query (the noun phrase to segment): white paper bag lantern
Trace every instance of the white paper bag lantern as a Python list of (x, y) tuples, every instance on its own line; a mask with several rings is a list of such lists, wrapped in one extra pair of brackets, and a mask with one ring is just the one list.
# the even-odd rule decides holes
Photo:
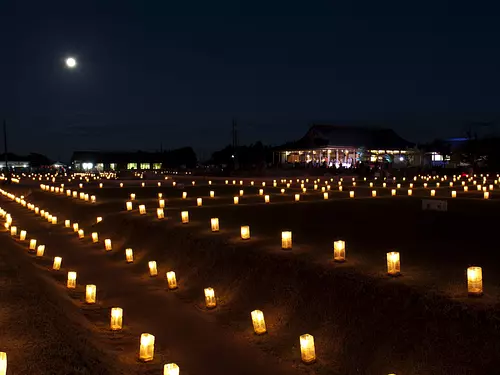
[(181, 214), (181, 220), (183, 224), (185, 224), (189, 222), (189, 215), (188, 211), (182, 211)]
[(67, 284), (67, 288), (73, 289), (76, 288), (76, 283), (77, 273), (73, 271), (69, 271), (71, 272), (68, 272)]
[(316, 358), (314, 341), (314, 337), (309, 334), (305, 334), (300, 336), (301, 359), (304, 363), (309, 364), (315, 362)]
[(157, 266), (156, 261), (149, 261), (148, 265), (149, 267), (150, 276), (155, 277), (153, 276), (157, 276)]
[(334, 261), (339, 262), (344, 262), (345, 260), (346, 255), (345, 246), (345, 241), (341, 240), (339, 240), (334, 242)]
[(86, 296), (85, 300), (87, 304), (94, 304), (96, 301), (96, 285), (90, 284), (88, 285), (86, 285)]
[(292, 232), (290, 231), (282, 231), (282, 249), (291, 249), (292, 247)]
[(211, 218), (211, 228), (212, 232), (218, 232), (219, 230), (219, 219), (217, 218)]
[(162, 375), (178, 375), (180, 374), (180, 370), (177, 364), (173, 363), (169, 363), (171, 364), (165, 364), (164, 367), (164, 374)]
[(255, 310), (251, 312), (251, 315), (254, 331), (258, 336), (267, 332), (264, 316), (263, 312), (260, 310)]
[(53, 266), (53, 270), (59, 270), (61, 266), (62, 260), (62, 258), (60, 257), (54, 257)]
[(209, 309), (215, 308), (216, 306), (216, 300), (215, 293), (213, 288), (209, 287), (204, 289), (205, 299), (206, 307)]
[(105, 242), (105, 249), (106, 251), (110, 251), (112, 250), (112, 246), (111, 239), (105, 239), (104, 244)]
[(390, 252), (388, 253), (387, 254), (387, 264), (388, 274), (392, 276), (396, 276), (400, 275), (400, 256), (399, 252)]
[(176, 275), (174, 271), (168, 271), (166, 275), (167, 278), (168, 288), (172, 290), (177, 288), (177, 286)]
[(123, 315), (123, 309), (118, 307), (115, 307), (111, 309), (111, 313), (110, 326), (111, 330), (115, 331), (120, 330), (122, 329)]

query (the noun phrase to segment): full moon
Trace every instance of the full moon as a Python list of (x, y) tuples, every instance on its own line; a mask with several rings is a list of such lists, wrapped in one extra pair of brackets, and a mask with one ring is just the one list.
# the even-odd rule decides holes
[(65, 62), (66, 62), (66, 66), (70, 68), (71, 68), (75, 67), (77, 63), (76, 62), (75, 58), (72, 57), (68, 57), (70, 58), (67, 58)]

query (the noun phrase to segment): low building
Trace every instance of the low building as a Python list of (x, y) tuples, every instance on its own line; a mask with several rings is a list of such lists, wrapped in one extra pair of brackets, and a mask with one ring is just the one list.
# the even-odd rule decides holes
[(196, 155), (190, 146), (184, 148), (161, 152), (144, 152), (140, 151), (134, 152), (94, 151), (74, 151), (71, 162), (72, 168), (76, 171), (96, 171), (100, 172), (113, 171), (138, 171), (159, 170), (171, 168), (194, 168), (196, 165)]
[(355, 167), (359, 162), (376, 163), (390, 163), (397, 167), (417, 164), (416, 158), (417, 152), (414, 144), (403, 139), (391, 129), (314, 124), (302, 138), (295, 142), (288, 143), (278, 148), (275, 152), (276, 161), (281, 164), (298, 164), (308, 166), (338, 167), (342, 166), (346, 168)]

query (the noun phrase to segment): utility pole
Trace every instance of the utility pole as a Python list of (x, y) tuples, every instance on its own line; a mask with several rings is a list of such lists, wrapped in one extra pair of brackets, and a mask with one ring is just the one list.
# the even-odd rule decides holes
[(10, 183), (10, 171), (8, 167), (8, 156), (7, 151), (8, 153), (7, 144), (7, 134), (6, 125), (6, 121), (4, 118), (3, 125), (4, 145), (5, 166), (6, 172), (6, 182), (9, 183)]
[(236, 121), (237, 120), (233, 119), (232, 126), (232, 146), (233, 150), (232, 157), (235, 171), (236, 170), (238, 169), (238, 157), (237, 152), (238, 144), (237, 125)]

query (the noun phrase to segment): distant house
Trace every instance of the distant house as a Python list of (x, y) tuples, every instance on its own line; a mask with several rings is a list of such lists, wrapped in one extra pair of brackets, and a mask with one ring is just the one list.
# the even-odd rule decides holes
[(388, 162), (398, 165), (406, 165), (410, 162), (410, 158), (415, 152), (415, 144), (403, 139), (391, 129), (381, 128), (344, 126), (316, 124), (311, 126), (307, 133), (298, 141), (285, 144), (276, 150), (277, 161), (281, 164), (289, 163), (331, 167), (336, 166), (351, 167), (360, 162)]
[(179, 149), (161, 152), (141, 152), (143, 151), (131, 152), (97, 151), (74, 151), (71, 162), (72, 168), (77, 171), (96, 171), (100, 172), (109, 171), (130, 171), (137, 170), (139, 171), (158, 170), (170, 168), (194, 168), (196, 165), (196, 155), (191, 147), (187, 147)]
[[(10, 169), (14, 169), (18, 170), (23, 169), (37, 169), (50, 168), (52, 164), (52, 161), (44, 155), (36, 153), (31, 153), (28, 155), (19, 155), (11, 153), (7, 153), (7, 164)], [(0, 168), (3, 169), (6, 167), (6, 161), (5, 154), (1, 153), (0, 156)]]

